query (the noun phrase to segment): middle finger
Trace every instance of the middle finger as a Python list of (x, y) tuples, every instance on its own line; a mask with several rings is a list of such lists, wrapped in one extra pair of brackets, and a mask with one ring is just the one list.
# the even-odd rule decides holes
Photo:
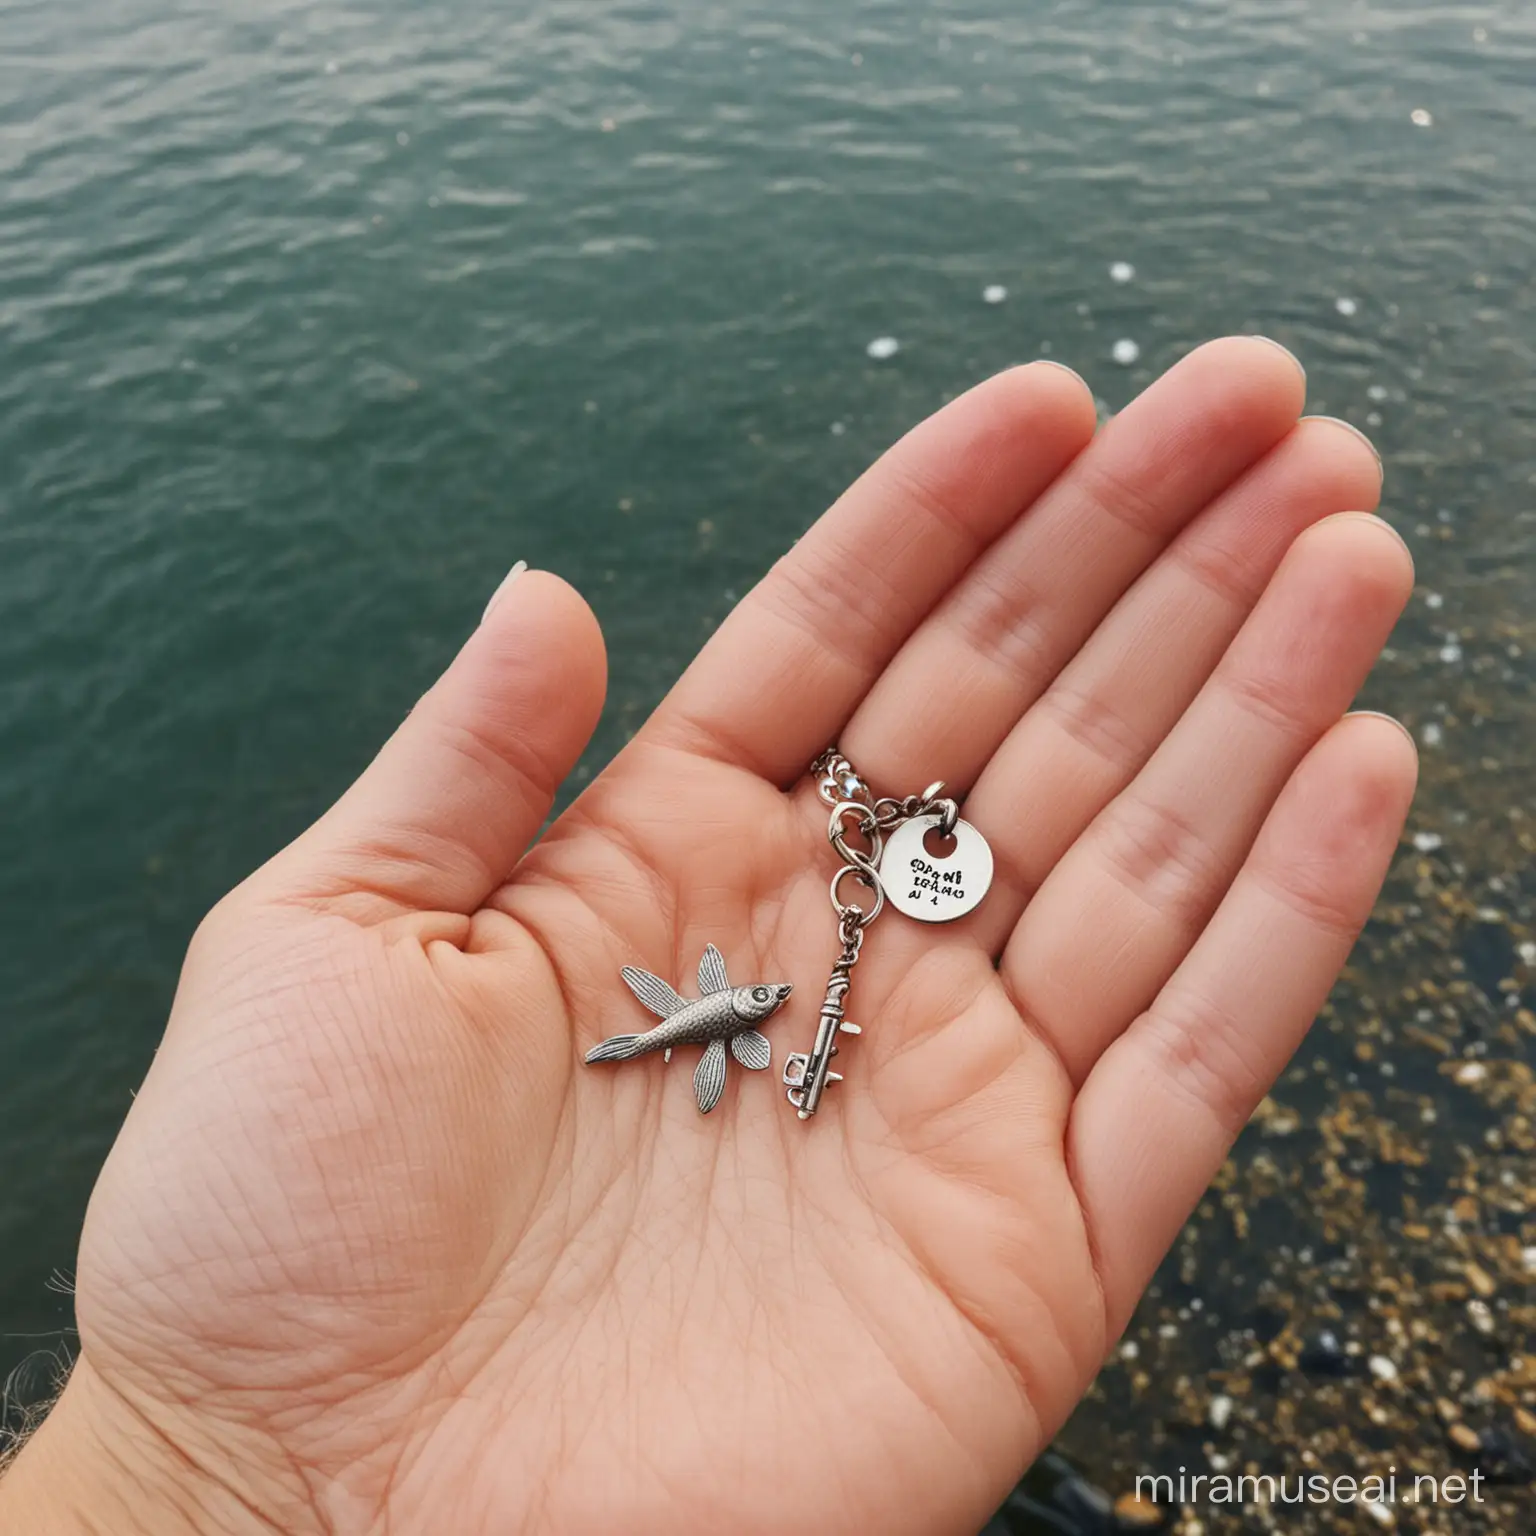
[(988, 551), (907, 641), (850, 720), (838, 743), (871, 782), (898, 794), (938, 778), (963, 794), (1012, 727), (1098, 625), (1103, 616), (1184, 525), (1292, 430), (1303, 402), (1306, 381), (1299, 365), (1284, 348), (1260, 338), (1225, 338), (1193, 351), (1114, 418), (1049, 491)]
[(1368, 442), (1346, 425), (1329, 419), (1306, 419), (1284, 441), (1188, 527), (1122, 600), (1011, 733), (979, 777), (966, 803), (968, 818), (987, 829), (997, 860), (997, 879), (978, 920), (977, 937), (991, 952), (999, 951), (1031, 895), (1094, 817), (1129, 783), (1201, 689), (1299, 533), (1334, 513), (1375, 510), (1381, 487), (1380, 463)]

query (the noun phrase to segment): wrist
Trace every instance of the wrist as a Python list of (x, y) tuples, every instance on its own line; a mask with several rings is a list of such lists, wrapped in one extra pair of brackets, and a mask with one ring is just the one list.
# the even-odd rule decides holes
[(50, 1536), (89, 1536), (106, 1531), (115, 1536), (266, 1536), (281, 1528), (263, 1515), (232, 1477), (203, 1465), (102, 1380), (82, 1356), (58, 1402), (0, 1477), (0, 1531), (46, 1532)]

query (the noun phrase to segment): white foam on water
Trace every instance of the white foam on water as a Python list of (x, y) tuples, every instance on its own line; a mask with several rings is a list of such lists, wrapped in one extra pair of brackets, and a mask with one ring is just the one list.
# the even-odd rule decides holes
[(982, 298), (988, 304), (994, 305), (1003, 303), (1009, 295), (1006, 287), (1000, 284), (991, 284), (983, 289)]
[(1410, 115), (1410, 119), (1415, 126), (1427, 128), (1433, 126), (1434, 119), (1430, 111), (1424, 108), (1415, 108)]
[(1389, 396), (1389, 391), (1384, 385), (1374, 384), (1367, 389), (1368, 396), (1371, 400), (1379, 402), (1387, 400)]
[(1444, 599), (1442, 594), (1432, 591), (1425, 594), (1425, 602), (1427, 607), (1433, 610), (1439, 610), (1443, 605)]
[(1426, 747), (1437, 747), (1443, 742), (1443, 730), (1437, 722), (1431, 721), (1425, 723), (1421, 730), (1421, 740)]
[(1335, 308), (1339, 314), (1346, 317), (1355, 315), (1358, 310), (1358, 303), (1354, 298), (1341, 296), (1335, 300)]
[(885, 360), (894, 356), (900, 351), (900, 343), (895, 337), (887, 336), (882, 336), (873, 339), (867, 344), (866, 351), (869, 357), (876, 360)]
[(1128, 367), (1137, 362), (1141, 354), (1141, 350), (1137, 342), (1128, 338), (1122, 338), (1114, 343), (1112, 350), (1113, 360), (1119, 365)]
[(840, 436), (844, 434), (846, 430), (845, 424), (840, 421), (834, 421), (831, 425), (829, 430), (833, 436)]
[(1432, 852), (1441, 848), (1443, 844), (1443, 839), (1440, 834), (1429, 831), (1415, 832), (1412, 839), (1413, 845), (1418, 852)]
[(1454, 665), (1462, 660), (1463, 654), (1461, 646), (1453, 639), (1442, 646), (1438, 654), (1441, 661), (1448, 665)]
[(1117, 283), (1129, 283), (1136, 277), (1135, 268), (1130, 262), (1121, 260), (1112, 263), (1109, 269), (1109, 274), (1112, 280)]

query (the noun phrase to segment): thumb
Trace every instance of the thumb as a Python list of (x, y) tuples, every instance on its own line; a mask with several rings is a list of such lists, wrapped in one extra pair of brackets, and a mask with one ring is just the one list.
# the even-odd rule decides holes
[(361, 921), (378, 920), (410, 909), (472, 913), (505, 881), (547, 815), (556, 791), (589, 741), (601, 711), (606, 685), (606, 654), (597, 620), (580, 594), (559, 578), (518, 563), (493, 598), (479, 627), (358, 780), (322, 818), (254, 878), (251, 886), (328, 901)]

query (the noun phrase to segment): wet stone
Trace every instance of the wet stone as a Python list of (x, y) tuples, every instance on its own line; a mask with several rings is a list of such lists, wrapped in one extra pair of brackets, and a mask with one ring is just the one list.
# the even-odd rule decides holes
[(1473, 1262), (1466, 1264), (1465, 1273), (1468, 1281), (1476, 1295), (1486, 1299), (1493, 1296), (1497, 1289), (1496, 1283), (1483, 1267)]
[(1166, 1513), (1161, 1507), (1133, 1492), (1121, 1495), (1114, 1503), (1113, 1512), (1118, 1529), (1128, 1531), (1153, 1530), (1161, 1528), (1166, 1522)]
[(1119, 1528), (1114, 1522), (1112, 1501), (1108, 1493), (1085, 1478), (1064, 1456), (1048, 1450), (1033, 1466), (1007, 1500), (997, 1518), (1004, 1520), (1013, 1536), (1110, 1536)]
[(1331, 1331), (1325, 1330), (1318, 1334), (1303, 1348), (1298, 1357), (1300, 1368), (1309, 1374), (1327, 1377), (1345, 1377), (1352, 1371), (1352, 1362), (1337, 1338)]
[(1448, 1438), (1457, 1449), (1469, 1454), (1476, 1454), (1481, 1448), (1481, 1439), (1476, 1431), (1464, 1423), (1456, 1422), (1451, 1425), (1448, 1431)]
[(1499, 995), (1501, 981), (1510, 975), (1516, 963), (1517, 955), (1514, 941), (1508, 929), (1500, 922), (1481, 920), (1468, 927), (1462, 945), (1462, 956), (1468, 976), (1491, 998)]

